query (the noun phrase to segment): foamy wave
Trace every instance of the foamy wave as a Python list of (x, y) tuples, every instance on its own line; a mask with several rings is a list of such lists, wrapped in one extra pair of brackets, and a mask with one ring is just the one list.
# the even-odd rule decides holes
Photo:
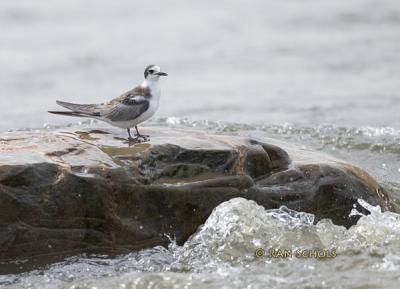
[(306, 213), (293, 211), (285, 207), (273, 210), (266, 210), (254, 202), (241, 198), (236, 198), (220, 204), (212, 213), (205, 223), (180, 250), (182, 255), (192, 258), (203, 259), (203, 255), (234, 263), (242, 263), (256, 259), (254, 253), (257, 248), (278, 248), (295, 250), (300, 248), (305, 249), (319, 248), (324, 249), (335, 249), (338, 254), (344, 254), (349, 251), (372, 250), (392, 244), (396, 246), (400, 245), (400, 215), (392, 212), (381, 212), (381, 208), (372, 206), (360, 199), (359, 204), (370, 211), (370, 215), (362, 215), (358, 223), (348, 230), (344, 227), (335, 225), (328, 219), (322, 220), (314, 225), (314, 215)]
[[(158, 247), (113, 258), (102, 256), (76, 257), (51, 266), (47, 269), (35, 271), (19, 275), (0, 276), (0, 286), (5, 285), (9, 288), (76, 288), (114, 288), (240, 288), (247, 287), (251, 279), (251, 288), (331, 288), (339, 282), (348, 288), (361, 288), (358, 286), (370, 284), (354, 277), (373, 274), (375, 283), (387, 288), (396, 283), (394, 276), (400, 269), (400, 258), (398, 252), (400, 245), (400, 215), (390, 212), (381, 212), (380, 207), (374, 207), (359, 199), (360, 205), (371, 211), (370, 215), (361, 215), (359, 222), (348, 230), (343, 227), (334, 225), (330, 220), (322, 220), (315, 225), (313, 214), (293, 211), (285, 207), (272, 210), (266, 210), (253, 201), (237, 198), (223, 203), (216, 207), (205, 223), (182, 247), (172, 242), (168, 248)], [(255, 249), (268, 247), (298, 249), (296, 248), (336, 248), (337, 257), (324, 262), (315, 258), (301, 259), (297, 258), (279, 259), (258, 258), (254, 256)], [(351, 214), (361, 214), (354, 210)]]

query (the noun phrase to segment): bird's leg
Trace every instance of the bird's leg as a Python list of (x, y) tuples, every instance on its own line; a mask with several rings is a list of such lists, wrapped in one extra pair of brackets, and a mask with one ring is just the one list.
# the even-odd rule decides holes
[(129, 140), (132, 140), (133, 139), (130, 132), (130, 128), (127, 128), (127, 131), (129, 136)]
[(145, 137), (140, 135), (135, 135), (135, 137), (133, 138), (130, 131), (130, 128), (127, 128), (127, 133), (128, 131), (129, 139), (128, 137), (129, 144), (138, 143), (143, 142), (141, 141), (146, 141), (149, 140)]
[(146, 139), (150, 136), (148, 135), (141, 135), (138, 130), (138, 128), (139, 127), (135, 126), (136, 132), (136, 134), (137, 132), (136, 137), (140, 138), (138, 137), (145, 139)]

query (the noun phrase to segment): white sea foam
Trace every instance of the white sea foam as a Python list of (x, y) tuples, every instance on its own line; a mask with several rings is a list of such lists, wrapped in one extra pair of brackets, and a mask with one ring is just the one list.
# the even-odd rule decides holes
[[(245, 288), (307, 288), (311, 287), (330, 288), (340, 283), (336, 288), (350, 288), (360, 286), (386, 286), (384, 288), (394, 288), (400, 269), (400, 215), (390, 212), (381, 212), (380, 207), (374, 207), (359, 199), (360, 205), (372, 212), (366, 216), (362, 215), (358, 223), (349, 229), (335, 225), (329, 220), (322, 220), (315, 225), (313, 214), (293, 211), (285, 207), (268, 211), (253, 201), (237, 198), (221, 204), (215, 209), (202, 227), (181, 247), (172, 242), (168, 249), (157, 247), (112, 259), (100, 256), (73, 258), (65, 262), (53, 265), (49, 269), (16, 275), (0, 276), (0, 284), (9, 288), (88, 288)], [(320, 248), (337, 250), (337, 257), (327, 260), (291, 258), (286, 259), (258, 258), (254, 255), (255, 249), (268, 247), (296, 249)], [(364, 279), (369, 274), (373, 274), (374, 279)]]

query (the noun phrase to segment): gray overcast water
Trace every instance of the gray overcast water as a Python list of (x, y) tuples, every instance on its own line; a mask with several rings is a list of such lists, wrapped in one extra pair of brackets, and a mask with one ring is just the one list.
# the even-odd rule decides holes
[(162, 99), (158, 117), (173, 116), (244, 123), (293, 123), (309, 125), (324, 123), (354, 127), (366, 125), (400, 127), (400, 56), (400, 4), (398, 0), (357, 0), (321, 1), (317, 0), (255, 1), (154, 1), (149, 2), (122, 0), (113, 1), (29, 0), (1, 0), (0, 5), (0, 121), (0, 129), (42, 127), (44, 123), (64, 124), (78, 120), (47, 115), (46, 110), (57, 108), (55, 99), (88, 103), (104, 101), (116, 96), (142, 81), (143, 68), (150, 63), (158, 64), (171, 75), (162, 82)]
[[(85, 103), (102, 102), (118, 95), (142, 81), (144, 66), (158, 63), (169, 75), (162, 83), (161, 103), (155, 124), (187, 127), (261, 137), (272, 137), (330, 154), (360, 166), (376, 178), (400, 204), (400, 0), (304, 0), (204, 1), (58, 0), (0, 0), (0, 132), (12, 129), (52, 128), (77, 123), (78, 119), (50, 115), (45, 111), (56, 109), (55, 99)], [(400, 273), (400, 214), (381, 213), (377, 208), (349, 231), (325, 221), (312, 226), (300, 218), (286, 223), (290, 218), (283, 212), (265, 211), (253, 203), (242, 200), (233, 200), (219, 206), (201, 230), (182, 247), (172, 243), (168, 249), (158, 247), (113, 258), (105, 256), (79, 256), (47, 268), (20, 274), (0, 275), (0, 288), (67, 289), (178, 288), (261, 288), (352, 288), (356, 289), (399, 288)], [(306, 260), (255, 260), (250, 248), (271, 243), (299, 247), (303, 239), (338, 249), (338, 257), (328, 261)], [(1, 266), (24, 266), (24, 261), (10, 264), (0, 262)], [(260, 230), (255, 233), (252, 224), (260, 224)]]

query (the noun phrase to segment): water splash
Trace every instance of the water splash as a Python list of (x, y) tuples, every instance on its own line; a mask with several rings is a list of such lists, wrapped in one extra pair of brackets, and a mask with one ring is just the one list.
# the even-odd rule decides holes
[[(357, 250), (374, 250), (379, 247), (390, 244), (394, 246), (400, 245), (400, 215), (392, 212), (381, 212), (380, 206), (374, 207), (362, 200), (358, 201), (360, 205), (372, 213), (366, 216), (359, 212), (357, 214), (361, 215), (359, 222), (348, 230), (341, 226), (334, 225), (329, 219), (322, 220), (314, 225), (314, 215), (302, 212), (293, 211), (284, 206), (274, 210), (266, 210), (254, 202), (240, 198), (236, 198), (222, 204), (215, 209), (206, 222), (192, 238), (180, 249), (182, 254), (192, 257), (195, 251), (197, 259), (205, 259), (202, 255), (211, 256), (217, 259), (235, 264), (242, 264), (255, 259), (254, 253), (257, 248), (279, 248), (295, 250), (299, 248), (311, 249), (316, 248), (335, 249), (340, 253)], [(353, 210), (351, 214), (355, 214)]]
[[(0, 276), (0, 286), (11, 288), (168, 288), (174, 287), (199, 288), (242, 288), (248, 286), (251, 279), (251, 288), (308, 288), (313, 287), (330, 288), (336, 284), (342, 284), (340, 288), (351, 288), (355, 286), (376, 284), (388, 288), (396, 284), (400, 269), (400, 215), (390, 212), (381, 212), (381, 208), (372, 206), (362, 200), (357, 202), (372, 213), (368, 215), (362, 215), (358, 223), (349, 229), (335, 225), (328, 219), (322, 220), (315, 224), (313, 214), (293, 211), (285, 207), (272, 210), (266, 210), (254, 202), (239, 197), (221, 204), (215, 209), (205, 223), (182, 247), (172, 242), (168, 248), (158, 247), (113, 258), (105, 256), (84, 256), (72, 258), (64, 262), (52, 265), (48, 269), (35, 271), (17, 275)], [(288, 258), (282, 259), (255, 258), (254, 250), (261, 247), (300, 248), (336, 248), (338, 257), (328, 260)], [(368, 274), (373, 274), (374, 280), (363, 281)]]
[(197, 255), (197, 259), (204, 259), (202, 255), (214, 257), (224, 261), (228, 261), (234, 264), (254, 260), (254, 253), (257, 248), (269, 246), (280, 246), (288, 248), (309, 244), (320, 245), (317, 239), (313, 238), (310, 233), (314, 219), (314, 215), (291, 210), (283, 206), (279, 209), (273, 210), (266, 210), (254, 202), (241, 198), (236, 198), (219, 205), (212, 213), (205, 223), (199, 230), (181, 249), (181, 252), (190, 251), (190, 254), (182, 254), (192, 256), (194, 251)]

